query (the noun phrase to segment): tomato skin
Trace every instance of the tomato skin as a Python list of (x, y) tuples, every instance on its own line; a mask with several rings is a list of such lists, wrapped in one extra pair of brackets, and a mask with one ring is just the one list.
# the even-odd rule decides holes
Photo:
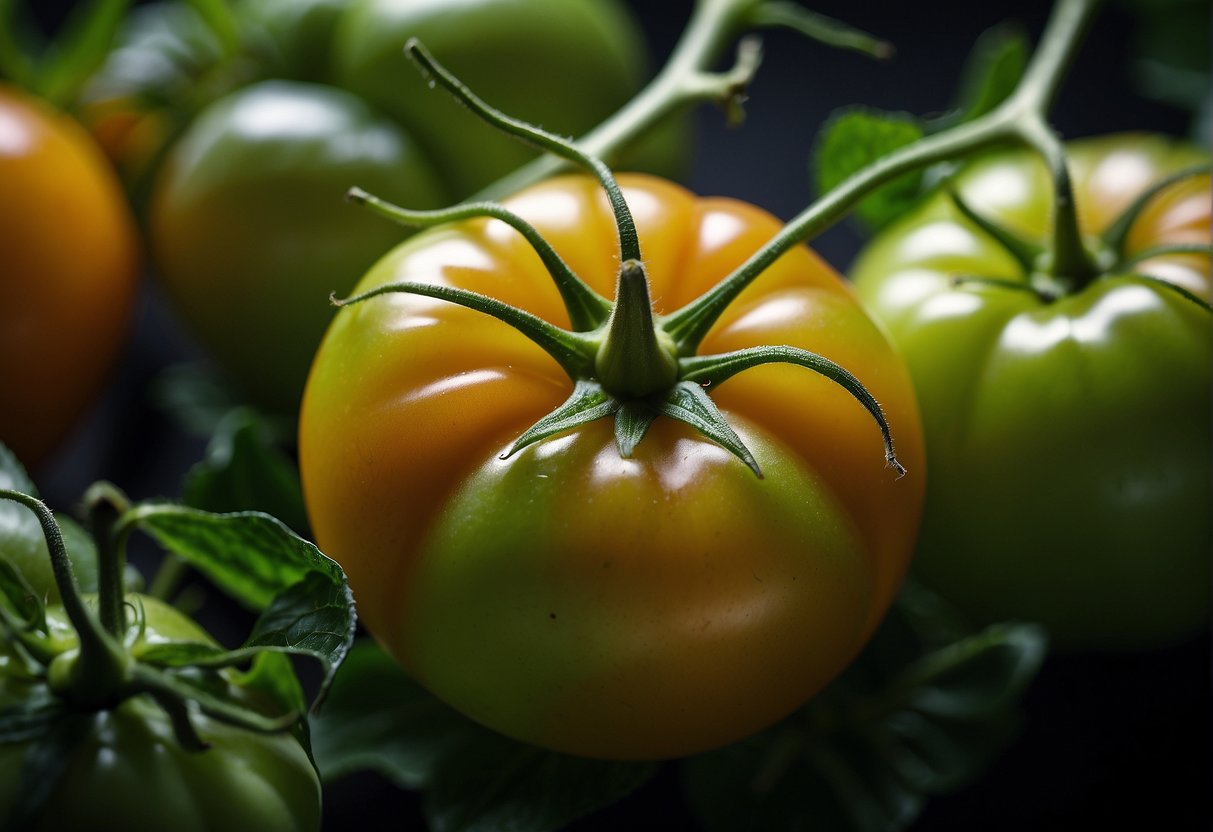
[[(1211, 550), (1210, 395), (1210, 314), (1175, 293), (1124, 277), (1108, 276), (1050, 304), (1029, 293), (967, 284), (951, 286), (954, 274), (1023, 280), (1023, 268), (939, 198), (894, 224), (861, 255), (852, 272), (859, 294), (886, 327), (911, 368), (923, 413), (931, 475), (915, 573), (981, 621), (1023, 617), (1046, 623), (1058, 647), (1075, 649), (1147, 647), (1180, 639), (1207, 627)], [(1073, 143), (1070, 157), (1083, 233), (1097, 235), (1152, 181), (1205, 159), (1198, 151), (1156, 136), (1126, 135)], [(977, 163), (958, 180), (960, 194), (981, 215), (1042, 243), (1049, 223), (1051, 191), (1042, 166), (1023, 154), (1003, 154)], [(1129, 254), (1167, 243), (1209, 243), (1209, 179), (1203, 176), (1170, 189), (1152, 202), (1127, 237)], [(1153, 258), (1137, 267), (1210, 300), (1209, 258), (1198, 254)]]
[[(759, 730), (802, 704), (845, 666), (883, 615), (907, 566), (923, 490), (922, 451), (915, 405), (904, 368), (842, 281), (806, 248), (785, 255), (750, 287), (703, 342), (705, 354), (773, 342), (815, 350), (852, 369), (883, 403), (910, 476), (899, 481), (885, 465), (871, 417), (841, 388), (802, 369), (771, 365), (740, 374), (712, 394), (765, 469), (762, 481), (720, 447), (679, 424), (659, 418), (630, 459), (620, 459), (609, 422), (595, 422), (500, 460), (511, 441), (568, 395), (572, 384), (547, 354), (496, 319), (416, 296), (393, 295), (351, 307), (336, 317), (313, 366), (301, 414), (300, 457), (308, 508), (318, 542), (347, 569), (364, 624), (402, 665), (439, 696), (493, 729), (567, 753), (614, 759), (663, 758), (709, 749)], [(699, 199), (664, 180), (627, 175), (621, 181), (637, 224), (657, 312), (671, 311), (700, 295), (774, 234), (779, 222), (755, 208), (727, 199)], [(368, 273), (358, 290), (401, 279), (448, 283), (490, 295), (567, 326), (558, 294), (535, 255), (513, 231), (493, 220), (434, 229), (395, 248)], [(537, 227), (578, 274), (605, 296), (612, 296), (618, 259), (616, 233), (605, 200), (592, 180), (566, 176), (526, 190), (507, 203)]]
[[(99, 713), (77, 750), (34, 830), (124, 829), (134, 832), (170, 829), (197, 832), (275, 830), (293, 832), (320, 828), (320, 784), (314, 769), (299, 742), (288, 734), (255, 734), (195, 713), (192, 718), (199, 734), (211, 747), (195, 753), (179, 747), (168, 718), (146, 695), (126, 700), (116, 709)], [(142, 595), (138, 600), (146, 614), (147, 631), (131, 648), (132, 655), (168, 639), (214, 643), (193, 621), (159, 600)], [(22, 779), (21, 774), (27, 743), (0, 744), (0, 817), (7, 817)], [(6, 648), (0, 649), (0, 708), (28, 694), (30, 687), (13, 655)], [(62, 632), (73, 645), (75, 640), (60, 606), (47, 609), (53, 632)]]
[(0, 276), (0, 437), (26, 465), (36, 465), (56, 448), (95, 397), (121, 348), (129, 321), (137, 279), (137, 238), (121, 190), (107, 163), (80, 126), (40, 102), (12, 88), (0, 84), (0, 248), (5, 260)]

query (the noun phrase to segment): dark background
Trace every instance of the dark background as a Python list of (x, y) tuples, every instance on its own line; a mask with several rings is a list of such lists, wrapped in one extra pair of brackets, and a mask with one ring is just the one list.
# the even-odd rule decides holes
[[(932, 801), (914, 830), (1067, 830), (1122, 826), (1163, 830), (1209, 830), (1213, 778), (1209, 643), (1207, 636), (1174, 648), (1144, 654), (1052, 656), (1026, 698), (1024, 736), (982, 778), (957, 794)], [(1002, 19), (1018, 19), (1035, 38), (1042, 28), (1050, 5), (1042, 0), (976, 2), (862, 3), (815, 0), (810, 7), (892, 40), (899, 50), (893, 62), (880, 63), (811, 43), (786, 32), (765, 34), (765, 61), (751, 90), (745, 127), (726, 131), (720, 112), (704, 107), (696, 115), (697, 149), (688, 182), (699, 193), (728, 195), (754, 202), (787, 220), (812, 200), (806, 163), (816, 130), (834, 108), (857, 103), (920, 114), (941, 111), (949, 104), (963, 60), (978, 33)], [(37, 476), (51, 505), (69, 508), (93, 479), (112, 479), (134, 497), (177, 496), (182, 473), (203, 455), (205, 440), (185, 435), (147, 399), (149, 387), (164, 367), (198, 355), (149, 279), (145, 283), (137, 325), (111, 390), (66, 447)], [(1112, 3), (1095, 25), (1056, 107), (1054, 123), (1066, 138), (1137, 129), (1183, 134), (1189, 125), (1186, 114), (1134, 94), (1127, 55), (1135, 31), (1133, 19)], [(422, 826), (416, 801), (369, 775), (327, 788), (326, 815), (334, 826), (386, 814), (393, 829)], [(679, 800), (676, 780), (671, 771), (621, 804), (575, 825), (576, 830), (688, 827), (691, 822)], [(630, 0), (648, 36), (655, 67), (672, 46), (690, 10), (690, 0)], [(863, 239), (846, 223), (828, 232), (816, 245), (840, 270), (846, 267)], [(59, 18), (66, 2), (29, 3), (49, 26)]]

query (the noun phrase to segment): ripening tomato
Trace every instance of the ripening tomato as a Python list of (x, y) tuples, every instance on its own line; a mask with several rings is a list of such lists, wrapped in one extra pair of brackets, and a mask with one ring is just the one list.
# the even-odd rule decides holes
[[(858, 651), (889, 605), (908, 564), (924, 489), (920, 428), (908, 376), (897, 356), (836, 274), (806, 247), (784, 254), (735, 301), (701, 344), (703, 354), (774, 343), (813, 350), (853, 371), (882, 403), (910, 475), (900, 479), (886, 466), (872, 416), (843, 388), (800, 367), (767, 364), (710, 389), (711, 397), (760, 463), (764, 478), (684, 423), (658, 417), (629, 459), (620, 456), (609, 421), (594, 421), (500, 458), (522, 432), (568, 397), (574, 384), (548, 353), (499, 320), (443, 301), (403, 294), (378, 297), (337, 313), (313, 366), (301, 415), (300, 454), (308, 507), (319, 544), (345, 567), (367, 628), (421, 684), (471, 717), (508, 735), (564, 752), (603, 758), (658, 758), (693, 753), (746, 736), (795, 710), (838, 673)], [(778, 221), (755, 207), (727, 199), (700, 199), (663, 180), (633, 175), (620, 179), (637, 225), (656, 312), (670, 312), (697, 298), (778, 231)], [(570, 322), (551, 279), (522, 237), (500, 221), (484, 219), (425, 231), (396, 248), (367, 273), (358, 292), (399, 280), (456, 286), (500, 299), (562, 327)], [(505, 203), (535, 226), (582, 278), (605, 297), (612, 297), (620, 264), (616, 229), (606, 199), (590, 179), (567, 176), (535, 186)]]
[(121, 190), (106, 161), (81, 127), (44, 104), (12, 88), (0, 85), (0, 314), (0, 438), (28, 465), (36, 464), (57, 446), (97, 394), (125, 338), (137, 280), (137, 237)]
[[(1169, 175), (1208, 162), (1204, 152), (1164, 137), (1137, 134), (1074, 142), (1069, 154), (1080, 226), (1100, 270), (1083, 280), (1049, 280), (1049, 291), (1038, 292), (1039, 277), (940, 195), (885, 230), (860, 257), (852, 272), (858, 291), (909, 363), (923, 414), (931, 476), (915, 572), (979, 620), (1026, 618), (1043, 622), (1062, 648), (1141, 648), (1168, 642), (1208, 629), (1213, 491), (1210, 394), (1213, 317), (1210, 312), (1210, 200), (1208, 172), (1175, 182), (1151, 197), (1114, 245), (1107, 238), (1121, 214)], [(961, 198), (978, 216), (1033, 244), (1048, 242), (1053, 193), (1043, 165), (1028, 153), (1000, 153), (972, 165), (955, 182)]]

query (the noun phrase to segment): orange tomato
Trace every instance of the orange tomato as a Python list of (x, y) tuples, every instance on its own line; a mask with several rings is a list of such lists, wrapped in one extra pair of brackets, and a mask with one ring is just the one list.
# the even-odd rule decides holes
[(101, 153), (77, 123), (16, 89), (0, 85), (0, 437), (28, 466), (40, 462), (58, 445), (97, 394), (122, 345), (130, 316), (137, 277), (137, 235), (119, 184)]
[[(629, 459), (620, 458), (609, 420), (594, 421), (500, 459), (515, 438), (569, 396), (573, 383), (548, 354), (499, 320), (442, 301), (396, 293), (339, 312), (313, 365), (301, 416), (300, 451), (307, 501), (318, 542), (346, 568), (364, 624), (407, 670), (445, 701), (502, 733), (564, 752), (603, 758), (661, 758), (705, 750), (756, 732), (800, 706), (838, 674), (864, 644), (896, 593), (912, 550), (924, 487), (920, 428), (908, 373), (837, 273), (805, 247), (785, 254), (740, 295), (701, 345), (703, 355), (762, 345), (788, 345), (814, 351), (853, 371), (882, 404), (911, 475), (899, 480), (886, 465), (873, 417), (843, 388), (803, 368), (775, 364), (754, 368), (710, 390), (712, 398), (758, 459), (762, 480), (735, 457), (681, 422), (659, 417)], [(673, 312), (721, 280), (778, 230), (778, 220), (754, 207), (730, 199), (699, 199), (676, 185), (649, 177), (620, 179), (635, 218), (657, 314)], [(392, 251), (367, 274), (357, 291), (401, 280), (456, 286), (500, 299), (563, 327), (570, 323), (553, 282), (522, 237), (498, 221), (476, 221), (423, 232)], [(592, 180), (565, 176), (508, 199), (507, 205), (531, 222), (584, 281), (611, 298), (619, 265), (616, 229), (604, 195)]]

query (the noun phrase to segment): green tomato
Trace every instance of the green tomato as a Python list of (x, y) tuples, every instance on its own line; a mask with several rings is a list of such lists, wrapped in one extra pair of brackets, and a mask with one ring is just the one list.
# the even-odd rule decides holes
[[(1152, 199), (1127, 236), (1124, 253), (1100, 252), (1107, 271), (1084, 286), (1051, 301), (1029, 291), (955, 278), (973, 277), (1027, 283), (1026, 269), (940, 195), (927, 202), (882, 233), (860, 257), (851, 273), (862, 300), (884, 325), (909, 365), (922, 409), (930, 471), (924, 521), (913, 568), (921, 578), (980, 620), (1027, 618), (1045, 623), (1061, 648), (1141, 648), (1179, 639), (1208, 627), (1211, 531), (1210, 361), (1213, 331), (1209, 310), (1141, 273), (1210, 301), (1209, 254), (1154, 255), (1132, 265), (1130, 258), (1156, 246), (1183, 243), (1210, 244), (1209, 178), (1205, 175), (1170, 187)], [(1124, 135), (1073, 143), (1070, 158), (1080, 224), (1089, 244), (1141, 193), (1167, 174), (1204, 160), (1197, 150), (1154, 135)], [(1051, 226), (1052, 190), (1042, 164), (1026, 153), (1004, 153), (975, 163), (956, 180), (959, 194), (978, 214), (1026, 239), (1045, 242)]]
[(264, 405), (288, 414), (296, 410), (312, 354), (332, 314), (329, 293), (346, 291), (363, 271), (404, 235), (399, 228), (344, 203), (343, 194), (356, 183), (389, 198), (422, 208), (440, 205), (447, 199), (415, 144), (398, 127), (376, 115), (362, 100), (331, 87), (271, 80), (235, 92), (209, 107), (175, 146), (158, 179), (150, 216), (153, 252), (172, 301), (198, 337), (244, 391)]
[[(169, 717), (145, 695), (130, 698), (114, 709), (97, 713), (70, 757), (66, 770), (32, 829), (63, 831), (109, 829), (187, 832), (291, 832), (320, 829), (320, 786), (316, 772), (299, 742), (291, 734), (259, 735), (194, 713), (191, 719), (208, 749), (189, 752), (177, 743)], [(139, 597), (148, 626), (131, 648), (132, 656), (166, 640), (214, 643), (192, 620), (152, 597)], [(28, 787), (21, 778), (29, 743), (0, 743), (0, 818), (7, 818), (20, 789)], [(0, 709), (33, 694), (40, 683), (30, 678), (9, 647), (0, 648)], [(75, 637), (60, 607), (47, 609), (51, 633), (66, 651), (74, 645)]]
[[(508, 113), (566, 134), (581, 134), (613, 112), (640, 87), (645, 63), (638, 31), (614, 0), (478, 0), (474, 2), (360, 2), (348, 7), (324, 0), (288, 5), (279, 0), (251, 0), (238, 7), (257, 71), (328, 81), (336, 86), (268, 80), (236, 91), (206, 107), (169, 151), (154, 183), (149, 220), (153, 257), (173, 303), (190, 329), (251, 401), (276, 412), (294, 415), (313, 355), (331, 315), (328, 295), (345, 293), (372, 264), (407, 233), (342, 202), (344, 191), (355, 185), (410, 208), (425, 209), (450, 204), (506, 174), (535, 155), (523, 145), (484, 126), (443, 93), (429, 89), (402, 52), (405, 41), (416, 35), (489, 101)], [(640, 164), (672, 170), (683, 156), (681, 124), (674, 124), (631, 158)]]
[(646, 64), (641, 39), (619, 5), (605, 0), (472, 0), (453, 4), (447, 0), (357, 0), (338, 28), (334, 64), (338, 84), (366, 98), (409, 129), (426, 150), (453, 194), (464, 197), (536, 156), (533, 150), (494, 131), (446, 94), (432, 90), (401, 49), (413, 36), (485, 101), (504, 112), (562, 135), (581, 135), (628, 100), (640, 86)]

